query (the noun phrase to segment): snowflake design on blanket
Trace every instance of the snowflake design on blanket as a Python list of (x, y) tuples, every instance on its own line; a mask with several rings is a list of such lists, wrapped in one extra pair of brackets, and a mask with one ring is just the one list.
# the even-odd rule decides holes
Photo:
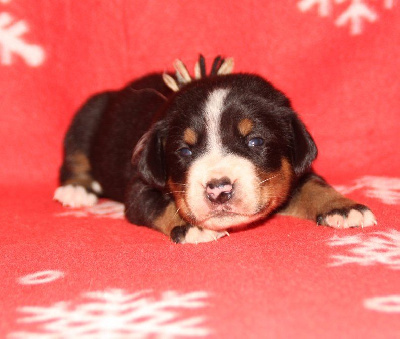
[[(37, 67), (43, 63), (45, 56), (44, 50), (38, 45), (28, 43), (23, 39), (23, 35), (28, 32), (28, 24), (23, 20), (15, 19), (9, 12), (0, 12), (0, 63), (7, 66), (12, 64), (12, 55), (18, 55), (23, 59), (28, 66)], [(6, 4), (10, 2), (10, 0), (1, 0), (0, 2)]]
[(400, 178), (381, 177), (373, 176), (364, 176), (357, 180), (352, 184), (348, 186), (335, 186), (335, 188), (345, 195), (356, 191), (362, 191), (366, 197), (377, 199), (388, 205), (393, 205), (400, 204)]
[(395, 0), (382, 0), (378, 1), (366, 0), (299, 0), (297, 3), (298, 9), (302, 12), (312, 11), (315, 7), (319, 16), (324, 17), (328, 17), (337, 16), (334, 14), (339, 13), (335, 21), (335, 25), (340, 27), (345, 26), (349, 26), (351, 35), (360, 35), (363, 31), (365, 21), (366, 22), (373, 23), (379, 19), (380, 12), (387, 10), (391, 10), (395, 4)]
[(89, 292), (82, 294), (83, 303), (75, 305), (71, 302), (58, 302), (48, 307), (26, 306), (18, 310), (27, 316), (18, 319), (19, 323), (35, 325), (35, 331), (16, 332), (11, 334), (10, 338), (138, 338), (147, 338), (152, 337), (165, 338), (206, 336), (210, 333), (203, 325), (204, 317), (195, 316), (189, 317), (184, 315), (191, 309), (199, 309), (206, 305), (205, 299), (208, 297), (207, 293), (201, 291), (182, 294), (172, 291), (164, 292), (158, 299), (151, 296), (152, 291), (141, 291), (130, 294), (120, 289), (108, 289), (110, 290)]
[(379, 265), (384, 265), (391, 269), (398, 270), (400, 269), (400, 232), (396, 230), (392, 230), (385, 232), (376, 232), (368, 234), (362, 234), (351, 236), (345, 236), (341, 237), (336, 235), (329, 240), (328, 245), (334, 247), (349, 247), (345, 253), (338, 255), (332, 255), (334, 262), (329, 265), (334, 266), (340, 266), (348, 264), (357, 264), (362, 266)]

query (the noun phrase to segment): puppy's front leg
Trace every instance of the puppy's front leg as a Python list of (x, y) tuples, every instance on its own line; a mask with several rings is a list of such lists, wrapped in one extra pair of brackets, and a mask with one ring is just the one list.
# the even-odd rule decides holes
[(343, 196), (328, 184), (320, 177), (314, 174), (309, 174), (302, 182), (296, 190), (288, 204), (280, 213), (281, 214), (293, 216), (301, 218), (310, 219), (316, 221), (318, 225), (323, 225), (340, 228), (359, 227), (366, 227), (376, 225), (376, 218), (369, 208)]
[(226, 232), (218, 232), (199, 228), (190, 224), (181, 218), (179, 211), (173, 199), (170, 195), (162, 193), (161, 191), (150, 186), (139, 179), (134, 181), (130, 185), (126, 196), (125, 207), (125, 215), (130, 222), (137, 225), (141, 225), (153, 228), (169, 236), (174, 243), (197, 243), (214, 241), (228, 234)]

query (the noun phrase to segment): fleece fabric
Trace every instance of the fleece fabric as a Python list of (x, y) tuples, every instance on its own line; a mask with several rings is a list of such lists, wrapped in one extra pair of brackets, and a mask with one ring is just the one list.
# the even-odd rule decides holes
[[(192, 338), (400, 338), (400, 156), (400, 3), (396, 0), (309, 0), (255, 1), (249, 0), (155, 1), (90, 1), (4, 0), (0, 2), (0, 159), (0, 338)], [(62, 157), (62, 139), (74, 113), (90, 94), (119, 87), (148, 72), (172, 70), (172, 62), (178, 57), (192, 67), (200, 52), (210, 59), (220, 54), (235, 59), (235, 71), (261, 74), (287, 94), (317, 143), (319, 155), (314, 168), (341, 192), (371, 207), (378, 219), (378, 225), (372, 228), (343, 230), (317, 226), (314, 222), (279, 216), (272, 218), (259, 227), (234, 233), (215, 242), (196, 245), (175, 245), (160, 233), (128, 223), (123, 217), (123, 205), (104, 199), (94, 208), (68, 209), (51, 200), (58, 183), (58, 171)]]

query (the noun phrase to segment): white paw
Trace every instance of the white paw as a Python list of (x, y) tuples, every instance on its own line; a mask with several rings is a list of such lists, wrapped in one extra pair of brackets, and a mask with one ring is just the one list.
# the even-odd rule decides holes
[(229, 235), (229, 233), (225, 231), (223, 232), (218, 232), (206, 229), (200, 229), (196, 227), (193, 227), (189, 228), (183, 240), (181, 240), (181, 244), (188, 243), (192, 243), (196, 244), (206, 242), (217, 241), (218, 239), (227, 235)]
[(73, 207), (77, 207), (92, 206), (96, 204), (98, 200), (97, 196), (95, 194), (87, 192), (85, 188), (81, 186), (67, 185), (65, 186), (61, 186), (56, 189), (53, 199), (58, 201), (63, 204), (63, 206)]
[(323, 224), (332, 227), (341, 228), (362, 227), (367, 227), (376, 225), (377, 223), (376, 219), (373, 213), (368, 209), (363, 210), (351, 208), (345, 213), (341, 213), (337, 212), (329, 213), (325, 216)]

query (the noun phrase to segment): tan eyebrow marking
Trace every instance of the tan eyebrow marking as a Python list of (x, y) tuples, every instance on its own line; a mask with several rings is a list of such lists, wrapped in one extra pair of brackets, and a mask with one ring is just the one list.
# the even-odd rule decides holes
[(246, 118), (240, 121), (238, 125), (238, 129), (241, 135), (243, 136), (247, 136), (252, 130), (254, 125), (252, 121), (250, 119)]
[(192, 145), (196, 144), (197, 140), (197, 134), (194, 130), (190, 128), (186, 128), (186, 130), (184, 132), (184, 140), (187, 144)]

